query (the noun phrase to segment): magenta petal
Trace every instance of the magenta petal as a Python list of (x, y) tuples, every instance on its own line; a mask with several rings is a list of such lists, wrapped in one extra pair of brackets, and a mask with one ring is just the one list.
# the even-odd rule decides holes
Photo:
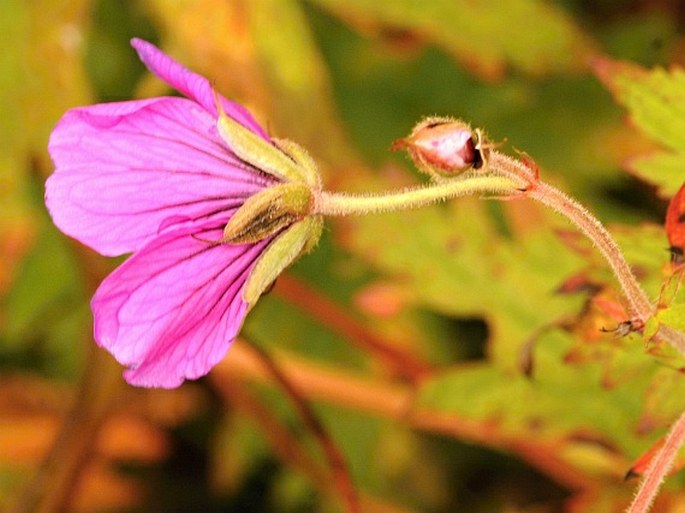
[[(130, 42), (138, 53), (140, 58), (150, 71), (184, 95), (194, 100), (205, 108), (213, 117), (217, 116), (215, 96), (209, 80), (191, 71), (165, 54), (155, 46), (148, 42), (134, 37)], [(227, 114), (265, 139), (269, 139), (266, 133), (243, 106), (219, 96), (224, 110)]]
[(247, 197), (274, 183), (272, 178), (246, 164), (229, 151), (219, 136), (212, 116), (194, 102), (181, 98), (159, 98), (148, 100), (96, 105), (74, 109), (66, 113), (52, 133), (48, 147), (56, 168), (46, 183), (46, 203), (56, 225), (63, 231), (103, 254), (112, 256), (135, 251), (160, 232), (182, 221), (199, 221), (223, 211), (225, 221)]
[(99, 345), (110, 351), (118, 361), (130, 367), (125, 373), (126, 380), (133, 385), (170, 388), (178, 386), (186, 379), (193, 379), (205, 375), (224, 355), (240, 329), (248, 306), (242, 299), (241, 292), (249, 271), (269, 240), (252, 245), (213, 245), (198, 239), (216, 239), (221, 236), (222, 226), (200, 230), (187, 228), (163, 234), (134, 255), (104, 280), (97, 291), (91, 303), (95, 318), (95, 338)]

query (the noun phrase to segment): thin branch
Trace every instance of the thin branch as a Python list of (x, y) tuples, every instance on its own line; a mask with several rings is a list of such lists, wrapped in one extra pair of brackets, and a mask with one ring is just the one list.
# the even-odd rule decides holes
[(646, 513), (650, 508), (658, 492), (660, 487), (673, 464), (679, 450), (685, 441), (685, 413), (684, 411), (673, 425), (663, 445), (654, 458), (648, 468), (640, 485), (633, 501), (625, 513)]
[(77, 396), (52, 446), (33, 477), (27, 484), (11, 509), (9, 513), (65, 513), (72, 510), (70, 506), (89, 457), (94, 447), (94, 442), (103, 423), (111, 411), (113, 392), (121, 386), (121, 372), (109, 355), (89, 341), (90, 350), (86, 363), (86, 372), (79, 385)]
[[(287, 464), (292, 466), (305, 474), (322, 493), (329, 493), (332, 485), (329, 473), (318, 461), (311, 457), (308, 453), (283, 424), (272, 412), (246, 390), (245, 384), (231, 376), (221, 376), (217, 378), (215, 373), (211, 373), (210, 377), (220, 393), (244, 414), (252, 418), (259, 426), (276, 454)], [(403, 506), (399, 506), (366, 494), (361, 494), (362, 510), (377, 513), (414, 513)]]
[(349, 513), (361, 513), (359, 499), (350, 474), (349, 469), (341, 452), (298, 389), (294, 386), (270, 356), (261, 348), (251, 343), (250, 348), (268, 370), (295, 408), (306, 427), (314, 436), (319, 443), (328, 461), (335, 486), (343, 500)]
[(342, 308), (329, 298), (295, 277), (286, 274), (279, 277), (274, 288), (274, 293), (300, 308), (329, 328), (340, 334), (354, 344), (373, 355), (396, 373), (412, 382), (416, 382), (432, 372), (432, 366), (412, 354), (401, 350), (374, 333), (366, 327), (355, 317)]
[[(10, 510), (11, 513), (65, 513), (72, 510), (70, 506), (97, 436), (103, 423), (112, 410), (114, 399), (124, 386), (119, 365), (103, 350), (97, 347), (89, 334), (84, 340), (87, 348), (84, 370), (80, 380), (74, 402), (71, 407), (52, 446), (34, 475), (25, 487)], [(103, 277), (109, 270), (109, 265), (91, 252), (74, 245), (85, 281), (86, 291), (93, 292)]]
[[(274, 357), (280, 369), (300, 395), (308, 400), (319, 400), (356, 411), (400, 422), (409, 427), (432, 433), (438, 433), (490, 447), (512, 451), (561, 484), (572, 490), (595, 490), (599, 481), (590, 478), (567, 463), (559, 456), (559, 449), (555, 442), (532, 441), (500, 431), (496, 424), (463, 418), (456, 414), (447, 414), (425, 408), (414, 409), (416, 388), (405, 384), (389, 383), (385, 380), (358, 376), (348, 372), (305, 361), (279, 351)], [(238, 340), (231, 349), (229, 357), (216, 366), (210, 376), (219, 382), (237, 378), (253, 382), (274, 384), (274, 379), (244, 342)]]

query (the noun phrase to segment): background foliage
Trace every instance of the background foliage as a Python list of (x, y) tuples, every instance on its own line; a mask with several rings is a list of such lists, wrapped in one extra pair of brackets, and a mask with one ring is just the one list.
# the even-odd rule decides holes
[[(685, 12), (680, 2), (652, 0), (439, 0), (378, 2), (370, 0), (151, 0), (120, 2), (104, 0), (2, 0), (0, 70), (0, 382), (0, 508), (48, 512), (343, 512), (347, 491), (329, 462), (331, 451), (341, 451), (365, 512), (620, 512), (629, 502), (635, 485), (622, 479), (636, 459), (660, 438), (685, 406), (682, 361), (665, 348), (601, 332), (623, 320), (610, 315), (619, 300), (614, 281), (598, 255), (560, 218), (526, 201), (495, 202), (467, 199), (412, 212), (330, 221), (319, 249), (296, 264), (252, 313), (227, 359), (206, 378), (169, 392), (127, 388), (111, 358), (94, 347), (88, 300), (100, 279), (116, 265), (63, 237), (51, 224), (42, 202), (42, 183), (52, 170), (46, 148), (48, 133), (65, 110), (76, 105), (169, 93), (161, 82), (146, 74), (127, 41), (134, 36), (150, 39), (186, 65), (211, 78), (220, 92), (247, 105), (271, 133), (306, 145), (320, 162), (327, 189), (356, 191), (398, 188), (422, 180), (403, 156), (388, 153), (388, 146), (427, 114), (454, 115), (484, 128), (509, 151), (518, 147), (537, 159), (545, 178), (577, 197), (609, 225), (650, 294), (656, 298), (669, 269), (662, 219), (666, 203), (685, 179), (685, 76), (680, 68), (659, 68), (683, 62)], [(685, 504), (682, 476), (674, 475), (654, 511), (681, 511)], [(296, 411), (306, 400), (327, 433), (320, 434)], [(681, 322), (682, 302), (660, 312), (662, 322)]]

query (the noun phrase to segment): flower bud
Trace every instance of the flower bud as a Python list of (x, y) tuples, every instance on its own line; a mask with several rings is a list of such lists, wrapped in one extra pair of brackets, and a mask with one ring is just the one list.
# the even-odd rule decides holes
[(458, 175), (470, 169), (480, 169), (486, 165), (490, 147), (480, 129), (472, 130), (469, 125), (461, 121), (449, 118), (430, 117), (417, 125), (408, 137), (395, 141), (392, 146), (391, 150), (406, 149), (414, 162), (419, 169), (435, 177), (445, 177)]
[(248, 198), (229, 220), (224, 230), (224, 237), (222, 241), (235, 244), (254, 243), (276, 233), (285, 227), (304, 218), (312, 211), (312, 193), (307, 185), (300, 183), (286, 183), (267, 188)]

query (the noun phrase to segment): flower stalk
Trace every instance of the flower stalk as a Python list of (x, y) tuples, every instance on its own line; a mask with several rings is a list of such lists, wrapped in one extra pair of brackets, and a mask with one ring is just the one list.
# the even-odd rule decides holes
[(645, 293), (614, 239), (602, 224), (582, 205), (552, 185), (535, 178), (536, 172), (523, 162), (511, 158), (493, 150), (490, 162), (491, 171), (505, 176), (512, 177), (516, 176), (531, 180), (531, 185), (525, 193), (526, 197), (541, 203), (567, 218), (594, 244), (606, 260), (616, 277), (628, 302), (629, 315), (643, 324), (651, 317), (654, 308), (646, 293)]
[[(489, 172), (527, 184), (521, 195), (541, 203), (564, 216), (582, 232), (598, 249), (607, 262), (620, 285), (628, 304), (628, 310), (631, 317), (627, 321), (633, 329), (641, 330), (654, 313), (655, 307), (640, 284), (616, 242), (603, 225), (582, 205), (552, 185), (540, 180), (537, 165), (525, 154), (520, 161), (493, 150), (489, 156)], [(654, 340), (666, 342), (685, 356), (685, 334), (666, 325), (661, 325), (654, 334)]]
[(497, 151), (491, 151), (486, 175), (472, 174), (449, 180), (442, 180), (425, 186), (374, 195), (353, 195), (325, 192), (321, 192), (315, 196), (314, 213), (331, 216), (361, 215), (417, 208), (460, 196), (488, 193), (505, 197), (525, 197), (539, 202), (567, 218), (596, 246), (607, 262), (615, 275), (627, 300), (630, 318), (643, 325), (653, 314), (653, 305), (634, 274), (614, 239), (602, 224), (582, 205), (552, 185), (540, 180), (536, 171), (529, 163), (509, 157)]
[(424, 186), (373, 195), (353, 195), (337, 193), (322, 192), (315, 198), (314, 213), (330, 216), (363, 215), (413, 209), (457, 197), (475, 194), (482, 194), (507, 195), (519, 193), (518, 182), (507, 177), (500, 176), (482, 175), (484, 176), (468, 176), (462, 179), (453, 180), (434, 183)]

